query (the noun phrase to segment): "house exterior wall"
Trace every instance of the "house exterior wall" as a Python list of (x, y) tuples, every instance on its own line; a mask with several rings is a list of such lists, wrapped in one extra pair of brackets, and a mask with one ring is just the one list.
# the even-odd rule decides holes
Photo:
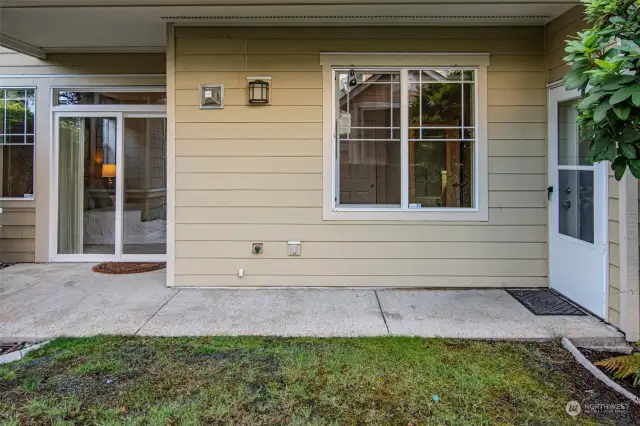
[[(0, 219), (0, 262), (44, 262), (48, 260), (50, 198), (51, 126), (51, 88), (58, 86), (154, 84), (163, 86), (166, 80), (164, 76), (166, 64), (165, 54), (123, 54), (50, 54), (45, 61), (0, 48), (0, 86), (29, 87), (36, 87), (36, 131), (34, 173), (34, 200), (0, 200), (0, 206), (3, 210)], [(150, 74), (162, 75), (151, 78)]]
[(547, 82), (550, 83), (561, 80), (569, 69), (562, 58), (567, 55), (564, 50), (567, 37), (575, 34), (585, 28), (587, 24), (583, 19), (584, 9), (582, 6), (575, 6), (546, 25), (545, 32), (545, 46), (546, 56)]
[[(544, 27), (454, 27), (308, 28), (177, 27), (168, 54), (168, 88), (175, 84), (175, 106), (167, 114), (175, 120), (175, 165), (175, 286), (389, 286), (470, 287), (547, 286), (546, 117)], [(489, 192), (489, 222), (424, 222), (322, 221), (322, 126), (323, 83), (319, 52), (420, 52), (489, 52), (488, 109)], [(265, 75), (272, 76), (272, 105), (264, 107), (246, 106), (246, 76)], [(221, 110), (199, 110), (199, 84), (225, 84), (225, 108)], [(302, 240), (302, 257), (293, 258), (287, 256), (287, 240)], [(251, 254), (251, 242), (264, 242), (264, 254), (257, 256)], [(246, 276), (238, 278), (238, 269), (243, 268)]]

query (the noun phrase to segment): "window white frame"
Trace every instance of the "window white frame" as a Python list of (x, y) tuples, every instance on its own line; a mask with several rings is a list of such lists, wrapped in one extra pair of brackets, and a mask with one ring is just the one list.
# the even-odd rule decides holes
[[(419, 220), (442, 221), (488, 221), (488, 153), (487, 130), (487, 68), (489, 64), (489, 54), (477, 53), (357, 53), (340, 52), (336, 53), (321, 53), (321, 64), (323, 68), (323, 220), (367, 220), (398, 221)], [(402, 89), (408, 87), (408, 70), (424, 68), (476, 68), (476, 139), (474, 149), (474, 208), (432, 208), (410, 209), (408, 189), (408, 126), (401, 126), (401, 206), (337, 205), (338, 186), (336, 156), (337, 149), (335, 91), (335, 70), (348, 68), (393, 71), (400, 71), (400, 121), (405, 124), (408, 119), (408, 92)]]
[[(36, 171), (36, 148), (37, 124), (36, 126), (37, 114), (36, 108), (37, 106), (37, 87), (31, 85), (21, 86), (23, 85), (13, 86), (2, 85), (0, 89), (5, 90), (34, 90), (34, 125), (33, 144), (30, 145), (33, 146), (32, 171), (32, 182), (33, 190), (31, 196), (27, 197), (4, 197), (0, 196), (0, 201), (35, 201)], [(6, 132), (6, 116), (5, 114), (3, 127)], [(0, 143), (0, 146), (8, 146), (3, 143)], [(26, 127), (26, 120), (25, 125)]]
[[(60, 90), (95, 92), (115, 91), (120, 92), (164, 92), (168, 90), (163, 86), (73, 86), (65, 85), (51, 87), (51, 104), (52, 126), (51, 130), (53, 151), (52, 156), (51, 179), (51, 201), (49, 215), (50, 224), (49, 245), (50, 260), (57, 262), (97, 262), (112, 261), (167, 262), (168, 254), (123, 254), (123, 247), (124, 179), (116, 179), (115, 218), (115, 254), (58, 254), (58, 239), (59, 191), (58, 184), (59, 162), (59, 121), (61, 117), (85, 117), (116, 118), (116, 165), (119, 177), (123, 175), (125, 165), (124, 158), (124, 119), (129, 118), (167, 118), (167, 105), (147, 105), (93, 104), (52, 106), (55, 102), (55, 91)], [(167, 236), (167, 252), (170, 242)]]

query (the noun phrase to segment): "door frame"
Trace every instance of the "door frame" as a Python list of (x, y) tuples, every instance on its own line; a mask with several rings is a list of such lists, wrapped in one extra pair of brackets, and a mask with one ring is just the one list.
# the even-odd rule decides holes
[(52, 111), (52, 136), (53, 142), (52, 151), (51, 178), (50, 185), (51, 191), (50, 220), (50, 235), (49, 260), (53, 262), (98, 262), (111, 261), (166, 262), (167, 254), (123, 254), (124, 178), (116, 179), (114, 240), (115, 248), (115, 254), (58, 254), (59, 190), (59, 158), (60, 152), (59, 145), (59, 128), (60, 118), (69, 117), (92, 118), (116, 118), (116, 176), (124, 176), (124, 119), (129, 118), (167, 118), (167, 113), (154, 111), (144, 112), (140, 106), (129, 108), (131, 112), (116, 110), (112, 105), (109, 111), (100, 104), (98, 111), (87, 108), (56, 110)]
[[(563, 101), (581, 98), (579, 90), (568, 90), (562, 85), (548, 87), (547, 95), (547, 111), (548, 115), (547, 128), (547, 184), (554, 187), (552, 198), (547, 204), (548, 214), (548, 262), (548, 270), (549, 288), (553, 290), (551, 286), (551, 246), (554, 236), (554, 231), (551, 225), (558, 222), (559, 218), (554, 222), (553, 215), (560, 215), (555, 203), (558, 193), (558, 103)], [(599, 317), (606, 319), (609, 300), (608, 289), (609, 257), (608, 200), (608, 182), (609, 176), (607, 162), (601, 162), (594, 165), (594, 183), (600, 174), (602, 189), (602, 194), (604, 198), (602, 205), (602, 218), (600, 223), (594, 222), (594, 226), (600, 226), (602, 230), (602, 290), (603, 298), (601, 312), (591, 312)]]

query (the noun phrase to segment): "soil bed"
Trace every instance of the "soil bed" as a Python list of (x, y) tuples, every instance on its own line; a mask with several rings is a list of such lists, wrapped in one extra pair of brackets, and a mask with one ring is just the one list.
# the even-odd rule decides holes
[[(618, 352), (600, 351), (591, 349), (583, 348), (579, 348), (580, 352), (590, 361), (593, 363), (599, 361), (609, 358), (624, 355), (626, 355)], [(595, 366), (602, 371), (610, 378), (615, 382), (619, 384), (626, 389), (635, 395), (640, 397), (640, 386), (633, 387), (633, 376), (628, 377), (622, 380), (613, 378), (613, 375), (602, 367)]]

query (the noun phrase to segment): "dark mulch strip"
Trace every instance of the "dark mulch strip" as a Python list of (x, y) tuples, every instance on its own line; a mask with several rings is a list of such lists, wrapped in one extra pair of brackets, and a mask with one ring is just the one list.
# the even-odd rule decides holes
[[(582, 411), (596, 418), (599, 424), (627, 425), (632, 426), (640, 425), (640, 407), (604, 384), (575, 360), (571, 358), (570, 362), (551, 363), (543, 367), (551, 370), (562, 371), (572, 378), (572, 398), (580, 403)], [(587, 358), (586, 349), (580, 349)]]
[[(579, 348), (581, 352), (589, 361), (594, 362), (617, 356), (626, 355), (618, 352), (600, 351), (591, 349), (583, 348)], [(607, 371), (602, 367), (597, 366), (597, 368), (604, 372), (609, 377), (614, 381), (635, 395), (640, 397), (640, 386), (633, 387), (633, 377), (628, 377), (625, 379), (621, 380), (613, 378), (611, 373)]]
[(162, 262), (105, 262), (97, 265), (92, 268), (93, 272), (104, 274), (133, 274), (149, 272), (166, 268), (166, 263)]
[(6, 268), (15, 264), (16, 263), (12, 263), (0, 262), (0, 270)]

